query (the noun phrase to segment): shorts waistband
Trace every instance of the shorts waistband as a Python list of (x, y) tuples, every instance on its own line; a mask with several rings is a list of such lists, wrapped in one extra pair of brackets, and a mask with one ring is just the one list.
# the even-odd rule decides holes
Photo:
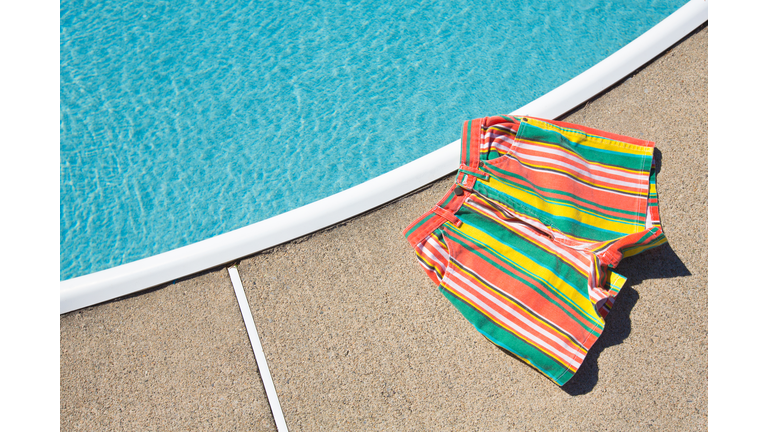
[(622, 143), (635, 145), (643, 147), (654, 147), (655, 143), (652, 141), (634, 138), (580, 125), (559, 121), (545, 119), (529, 116), (521, 116), (521, 121), (527, 121), (528, 119), (532, 119), (542, 123), (552, 125), (564, 129), (569, 129), (613, 141), (617, 141)]
[(516, 130), (525, 122), (535, 123), (542, 126), (576, 131), (606, 140), (615, 141), (617, 145), (626, 145), (653, 148), (654, 142), (616, 134), (566, 122), (549, 120), (530, 116), (510, 116), (503, 115), (480, 118), (466, 121), (463, 125), (460, 164), (456, 179), (442, 199), (432, 208), (419, 217), (405, 229), (403, 233), (410, 243), (414, 247), (446, 221), (458, 226), (461, 222), (455, 215), (469, 195), (477, 179), (486, 179), (487, 175), (479, 169), (482, 164), (481, 157), (481, 147), (485, 131), (494, 125), (503, 124)]

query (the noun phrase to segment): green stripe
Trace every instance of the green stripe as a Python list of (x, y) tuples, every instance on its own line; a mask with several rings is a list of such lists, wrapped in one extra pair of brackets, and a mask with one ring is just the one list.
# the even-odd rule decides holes
[(430, 215), (426, 217), (418, 223), (411, 228), (411, 229), (407, 231), (406, 236), (407, 237), (408, 237), (420, 227), (426, 223), (434, 217), (437, 217), (433, 214), (430, 214)]
[[(637, 248), (637, 251), (632, 253), (632, 255), (635, 255), (662, 245), (668, 242), (666, 236), (662, 233), (659, 237), (655, 239), (647, 245), (643, 245), (641, 241), (631, 246), (621, 248), (621, 252), (624, 254), (628, 251), (632, 251)], [(654, 227), (654, 229), (658, 229), (658, 227)]]
[(656, 172), (656, 168), (655, 168), (652, 163), (652, 166), (649, 173), (649, 185), (654, 184), (655, 186), (656, 181), (656, 177), (657, 173)]
[(638, 241), (634, 244), (639, 245), (644, 243), (650, 238), (657, 234), (657, 230), (656, 228), (652, 228), (638, 240)]
[[(644, 226), (645, 215), (644, 213), (642, 219), (634, 212), (631, 213), (634, 219), (616, 216), (605, 216), (596, 211), (581, 206), (571, 201), (545, 197), (536, 190), (531, 190), (523, 186), (508, 182), (503, 179), (497, 178), (498, 181), (514, 189), (526, 191), (539, 197), (539, 198), (553, 206), (560, 206), (574, 209), (581, 213), (587, 214), (594, 217), (612, 222), (622, 223), (633, 228), (640, 226)], [(478, 187), (483, 187), (492, 190), (488, 185), (478, 184)], [(609, 208), (601, 206), (604, 211)], [(623, 210), (622, 213), (630, 213)]]
[(502, 156), (497, 150), (493, 149), (489, 150), (487, 150), (483, 152), (481, 152), (481, 160), (485, 160), (486, 161), (495, 159)]
[[(439, 206), (442, 208), (446, 208), (456, 197), (455, 189), (453, 190), (452, 190), (450, 194)], [(457, 182), (459, 177), (458, 176), (462, 174), (460, 172), (457, 176)]]
[(464, 142), (462, 143), (464, 152), (464, 160), (463, 162), (467, 165), (469, 165), (471, 148), (471, 142), (472, 124), (475, 120), (465, 122), (466, 126), (466, 134), (464, 137)]

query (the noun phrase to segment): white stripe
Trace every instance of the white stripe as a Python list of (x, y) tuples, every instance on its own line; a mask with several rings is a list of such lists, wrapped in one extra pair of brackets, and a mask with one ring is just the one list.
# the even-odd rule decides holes
[[(476, 303), (484, 306), (484, 310), (525, 336), (558, 355), (563, 360), (577, 368), (581, 364), (555, 348), (535, 335), (524, 329), (507, 318), (499, 314), (482, 301), (459, 285), (455, 284), (450, 284), (450, 276), (445, 283), (456, 289)], [(541, 334), (556, 343), (569, 352), (580, 359), (584, 359), (584, 354), (551, 335), (529, 320), (512, 309), (508, 306), (481, 289), (458, 273), (449, 268), (449, 274), (454, 275), (468, 285), (474, 288), (476, 292), (482, 295), (522, 321), (535, 329)]]
[[(507, 304), (493, 296), (460, 273), (452, 269), (450, 273), (458, 278), (468, 285), (475, 289), (479, 293), (533, 328), (538, 332), (559, 345), (568, 351), (580, 358), (584, 358), (585, 354), (559, 339), (550, 333), (545, 329), (541, 328), (537, 323), (531, 321), (526, 317), (513, 309)], [(565, 334), (568, 333), (558, 326), (542, 317), (541, 318), (561, 332)], [(486, 280), (482, 281), (496, 290), (503, 291)], [(533, 310), (530, 306), (527, 305), (519, 299), (514, 299), (527, 308)]]
[[(425, 247), (422, 247), (420, 250), (431, 259), (434, 263), (440, 267), (443, 272), (445, 271), (445, 266), (446, 266), (445, 262), (447, 262), (448, 258), (447, 254), (445, 254), (445, 256), (443, 260), (442, 260), (437, 257), (429, 250)], [(438, 250), (442, 250), (442, 248), (437, 248)]]
[(446, 264), (450, 257), (449, 254), (443, 246), (436, 240), (433, 237), (429, 237), (427, 241), (433, 246), (433, 248), (439, 252), (441, 256), (441, 257), (445, 260)]
[(608, 297), (608, 293), (604, 291), (597, 288), (593, 289), (590, 289), (590, 298), (592, 299), (596, 299), (596, 301), (598, 301), (604, 299)]
[(490, 141), (495, 142), (502, 141), (507, 143), (511, 146), (510, 147), (515, 145), (515, 140), (505, 135), (497, 134), (493, 133), (489, 133), (488, 135), (490, 138), (489, 142)]
[(646, 207), (646, 218), (645, 225), (646, 229), (652, 228), (655, 221), (654, 222), (651, 207), (650, 200), (648, 200)]
[(498, 152), (503, 153), (508, 153), (511, 149), (512, 147), (510, 146), (500, 145), (499, 146), (498, 141), (493, 141), (494, 145), (492, 147), (496, 149)]

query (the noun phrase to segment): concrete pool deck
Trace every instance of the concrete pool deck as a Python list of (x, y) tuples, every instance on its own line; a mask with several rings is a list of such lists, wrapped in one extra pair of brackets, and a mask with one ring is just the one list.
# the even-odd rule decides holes
[[(575, 377), (563, 389), (485, 340), (442, 296), (415, 260), (415, 255), (400, 232), (443, 195), (451, 178), (343, 223), (239, 261), (238, 268), (290, 430), (567, 430), (571, 429), (666, 430), (703, 430), (707, 428), (708, 188), (708, 30), (706, 26), (615, 87), (563, 119), (570, 122), (655, 141), (661, 160), (658, 182), (662, 223), (670, 244), (623, 261), (617, 272), (629, 277), (602, 335)], [(135, 295), (60, 316), (60, 422), (61, 430), (276, 430), (226, 268), (218, 268)]]

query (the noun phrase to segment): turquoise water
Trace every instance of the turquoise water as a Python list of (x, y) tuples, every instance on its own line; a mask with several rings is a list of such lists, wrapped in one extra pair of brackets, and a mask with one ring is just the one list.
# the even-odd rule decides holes
[(261, 1), (135, 2), (62, 0), (60, 4), (60, 247), (60, 276), (63, 280), (147, 257), (239, 228), (326, 197), (395, 168), (458, 139), (464, 119), (509, 112), (542, 95), (604, 59), (679, 8), (686, 1), (401, 1), (389, 4), (376, 1), (341, 2)]

